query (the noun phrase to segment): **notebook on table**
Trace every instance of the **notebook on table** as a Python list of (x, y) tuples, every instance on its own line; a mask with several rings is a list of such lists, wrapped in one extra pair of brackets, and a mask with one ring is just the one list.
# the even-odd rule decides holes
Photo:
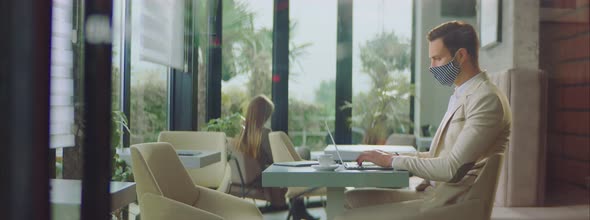
[(329, 135), (333, 145), (334, 145), (338, 159), (345, 169), (350, 170), (393, 170), (393, 168), (391, 167), (382, 167), (371, 162), (363, 162), (361, 166), (356, 162), (344, 162), (341, 157), (340, 152), (327, 123), (325, 120), (325, 126)]
[(320, 163), (317, 161), (290, 161), (288, 162), (276, 162), (272, 164), (275, 165), (282, 166), (299, 167), (303, 167), (308, 166), (317, 165)]

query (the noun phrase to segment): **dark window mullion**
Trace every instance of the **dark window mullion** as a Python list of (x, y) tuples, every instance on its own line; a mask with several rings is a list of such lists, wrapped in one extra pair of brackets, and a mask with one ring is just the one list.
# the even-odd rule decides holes
[(337, 53), (336, 82), (335, 113), (335, 141), (339, 144), (351, 144), (352, 140), (351, 120), (352, 116), (352, 108), (340, 108), (348, 103), (352, 103), (352, 58), (353, 16), (353, 4), (352, 0), (338, 0), (337, 19)]
[(207, 104), (206, 119), (207, 121), (221, 117), (221, 90), (222, 68), (222, 0), (209, 0), (208, 3), (208, 46), (207, 57), (208, 55), (207, 64), (207, 96), (206, 94)]
[(273, 36), (272, 59), (272, 100), (276, 106), (271, 121), (272, 130), (288, 132), (288, 94), (289, 72), (289, 0), (274, 0), (273, 25)]
[(194, 66), (193, 62), (198, 62), (193, 58), (196, 53), (195, 43), (193, 40), (193, 36), (195, 36), (194, 17), (193, 2), (189, 1), (185, 3), (187, 10), (182, 13), (186, 13), (184, 17), (185, 31), (184, 37), (185, 41), (185, 60), (188, 68), (187, 72), (171, 68), (169, 78), (168, 98), (169, 102), (168, 107), (168, 130), (196, 130), (196, 124), (194, 119), (197, 117), (196, 110), (196, 105), (197, 100), (196, 91), (197, 82), (195, 80), (197, 74), (198, 66)]

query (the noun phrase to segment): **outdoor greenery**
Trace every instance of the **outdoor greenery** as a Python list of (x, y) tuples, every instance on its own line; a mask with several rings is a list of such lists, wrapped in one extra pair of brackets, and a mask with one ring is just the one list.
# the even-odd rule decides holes
[[(335, 106), (335, 81), (331, 80), (322, 82), (315, 92), (315, 98), (307, 100), (289, 99), (289, 132), (295, 145), (305, 145), (314, 149), (323, 147), (327, 144), (323, 122), (327, 120), (330, 126), (334, 126), (334, 112), (336, 108), (352, 108), (353, 116), (350, 120), (353, 131), (353, 139), (355, 143), (360, 142), (365, 132), (376, 126), (376, 122), (381, 121), (386, 134), (393, 133), (408, 133), (413, 130), (409, 115), (410, 96), (413, 95), (413, 87), (410, 83), (410, 40), (401, 37), (392, 31), (383, 31), (360, 45), (361, 71), (372, 80), (370, 91), (355, 93), (353, 103), (343, 106)], [(243, 115), (251, 98), (259, 94), (264, 94), (270, 97), (272, 82), (272, 30), (266, 28), (254, 29), (256, 14), (245, 1), (231, 0), (223, 0), (222, 80), (227, 81), (239, 76), (245, 79), (244, 86), (224, 87), (222, 96), (222, 119), (213, 120), (204, 126), (206, 130), (220, 130), (228, 132), (228, 137), (237, 132), (229, 128), (236, 127), (234, 119)], [(131, 143), (137, 143), (155, 141), (159, 132), (166, 129), (167, 101), (166, 84), (157, 79), (162, 75), (156, 71), (145, 71), (141, 73), (143, 80), (133, 81), (134, 85), (132, 89), (130, 126), (134, 131), (131, 137)], [(199, 42), (198, 49), (199, 58), (198, 73), (206, 73), (208, 39), (208, 17), (206, 1), (198, 1), (199, 6), (196, 15), (200, 34), (192, 36)], [(300, 58), (306, 56), (306, 49), (312, 44), (306, 43), (298, 45), (290, 42), (290, 65), (297, 65)], [(205, 74), (199, 74), (199, 109), (204, 109), (203, 105), (206, 95), (203, 91), (206, 86), (206, 78), (202, 78)], [(297, 21), (291, 20), (290, 35), (297, 34)], [(199, 116), (199, 121), (203, 121), (203, 116)], [(307, 135), (305, 139), (301, 135)]]
[(242, 127), (243, 121), (246, 119), (239, 113), (237, 112), (222, 118), (209, 120), (208, 125), (201, 129), (205, 131), (210, 131), (225, 132), (226, 136), (231, 138), (236, 137), (240, 134)]
[(370, 77), (372, 85), (370, 91), (358, 93), (354, 98), (352, 106), (353, 114), (352, 124), (366, 130), (374, 127), (381, 123), (386, 135), (393, 133), (408, 133), (412, 131), (413, 124), (410, 120), (409, 116), (410, 104), (410, 97), (413, 93), (414, 89), (409, 80), (410, 54), (410, 44), (409, 40), (400, 38), (393, 31), (389, 32), (383, 32), (378, 34), (360, 46), (360, 56), (362, 64), (362, 73)]
[(131, 144), (157, 141), (158, 134), (162, 131), (167, 130), (167, 84), (165, 79), (161, 79), (163, 74), (155, 70), (143, 72), (132, 72), (132, 74), (140, 74), (143, 76), (137, 80), (132, 82), (130, 103), (131, 113), (130, 127), (133, 131), (130, 140)]

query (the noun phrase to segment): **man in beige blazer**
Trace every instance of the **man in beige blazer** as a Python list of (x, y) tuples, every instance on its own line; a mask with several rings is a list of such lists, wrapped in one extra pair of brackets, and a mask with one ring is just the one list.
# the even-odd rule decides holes
[[(432, 143), (429, 152), (421, 152), (414, 155), (395, 155), (381, 151), (370, 151), (364, 152), (357, 158), (357, 162), (369, 161), (385, 167), (393, 167), (397, 169), (408, 170), (416, 176), (426, 179), (416, 189), (408, 190), (376, 189), (362, 189), (352, 190), (346, 193), (346, 205), (350, 210), (346, 213), (363, 212), (363, 207), (391, 203), (397, 203), (417, 199), (424, 199), (421, 210), (431, 207), (439, 207), (451, 204), (459, 200), (474, 181), (481, 167), (480, 163), (490, 156), (497, 153), (503, 153), (507, 146), (511, 122), (511, 114), (507, 99), (489, 80), (485, 72), (481, 71), (478, 62), (478, 52), (479, 44), (477, 34), (472, 26), (463, 22), (453, 21), (439, 25), (428, 33), (429, 47), (429, 56), (431, 60), (430, 72), (441, 84), (449, 86), (455, 85), (455, 92), (450, 98), (448, 109), (439, 126)], [(337, 219), (347, 219), (345, 214)], [(391, 212), (391, 218), (395, 218), (396, 214)]]

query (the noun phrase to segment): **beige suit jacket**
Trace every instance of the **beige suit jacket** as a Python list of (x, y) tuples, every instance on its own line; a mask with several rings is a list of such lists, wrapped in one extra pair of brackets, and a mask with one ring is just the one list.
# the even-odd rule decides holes
[(417, 176), (429, 180), (436, 181), (436, 188), (432, 200), (437, 200), (433, 206), (439, 206), (457, 199), (462, 193), (466, 191), (473, 182), (481, 166), (474, 165), (494, 154), (504, 152), (508, 144), (511, 122), (511, 113), (506, 96), (498, 90), (496, 86), (490, 82), (485, 72), (482, 77), (478, 77), (456, 100), (456, 105), (445, 115), (435, 135), (429, 152), (423, 152), (413, 156), (401, 156), (394, 159), (391, 165), (397, 169), (405, 169)]

